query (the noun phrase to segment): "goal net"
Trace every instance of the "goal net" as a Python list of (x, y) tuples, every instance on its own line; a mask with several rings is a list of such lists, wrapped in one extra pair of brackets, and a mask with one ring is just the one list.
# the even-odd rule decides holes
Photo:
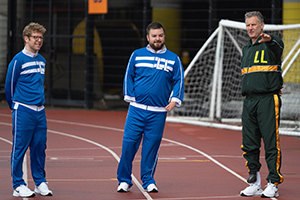
[[(168, 116), (167, 121), (193, 124), (198, 125), (216, 127), (237, 130), (241, 130), (241, 119), (243, 100), (241, 93), (241, 71), (240, 64), (242, 53), (242, 49), (249, 39), (246, 29), (245, 23), (228, 20), (220, 20), (219, 26), (204, 44), (193, 59), (185, 71), (185, 96), (181, 107), (173, 110)], [(300, 136), (300, 55), (300, 24), (286, 25), (270, 25), (266, 24), (263, 31), (269, 34), (281, 36), (285, 45), (282, 61), (283, 60), (282, 64), (284, 84), (282, 99), (280, 134), (289, 135)]]

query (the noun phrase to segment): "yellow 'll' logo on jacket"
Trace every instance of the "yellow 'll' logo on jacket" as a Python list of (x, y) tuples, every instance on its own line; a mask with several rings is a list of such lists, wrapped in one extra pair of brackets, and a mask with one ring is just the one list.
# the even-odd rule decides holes
[[(268, 62), (264, 60), (264, 50), (261, 50), (261, 54), (260, 51), (256, 51), (254, 61), (254, 63), (266, 63)], [(260, 61), (259, 58), (259, 53), (260, 55)]]

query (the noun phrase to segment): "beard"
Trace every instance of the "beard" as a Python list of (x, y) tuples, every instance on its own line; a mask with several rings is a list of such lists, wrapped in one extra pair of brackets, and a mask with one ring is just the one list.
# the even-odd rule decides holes
[(153, 50), (157, 51), (162, 49), (165, 43), (163, 42), (154, 42), (156, 43), (151, 43), (150, 46)]

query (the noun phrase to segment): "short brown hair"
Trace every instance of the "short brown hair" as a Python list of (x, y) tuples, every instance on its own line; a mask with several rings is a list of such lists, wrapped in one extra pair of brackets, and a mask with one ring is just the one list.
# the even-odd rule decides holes
[(25, 36), (29, 36), (27, 37), (31, 36), (32, 32), (36, 32), (44, 34), (46, 32), (46, 28), (42, 25), (41, 25), (38, 23), (32, 22), (28, 24), (23, 30), (23, 37)]
[(158, 22), (153, 22), (149, 24), (146, 29), (146, 33), (148, 36), (150, 29), (158, 29), (162, 28), (165, 33), (165, 30), (162, 24)]

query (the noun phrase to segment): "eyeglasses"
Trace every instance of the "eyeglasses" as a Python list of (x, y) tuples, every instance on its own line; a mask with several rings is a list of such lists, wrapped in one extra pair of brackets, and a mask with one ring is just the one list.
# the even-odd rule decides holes
[(40, 39), (42, 41), (45, 39), (41, 36), (28, 36), (31, 37), (35, 40), (39, 40)]

